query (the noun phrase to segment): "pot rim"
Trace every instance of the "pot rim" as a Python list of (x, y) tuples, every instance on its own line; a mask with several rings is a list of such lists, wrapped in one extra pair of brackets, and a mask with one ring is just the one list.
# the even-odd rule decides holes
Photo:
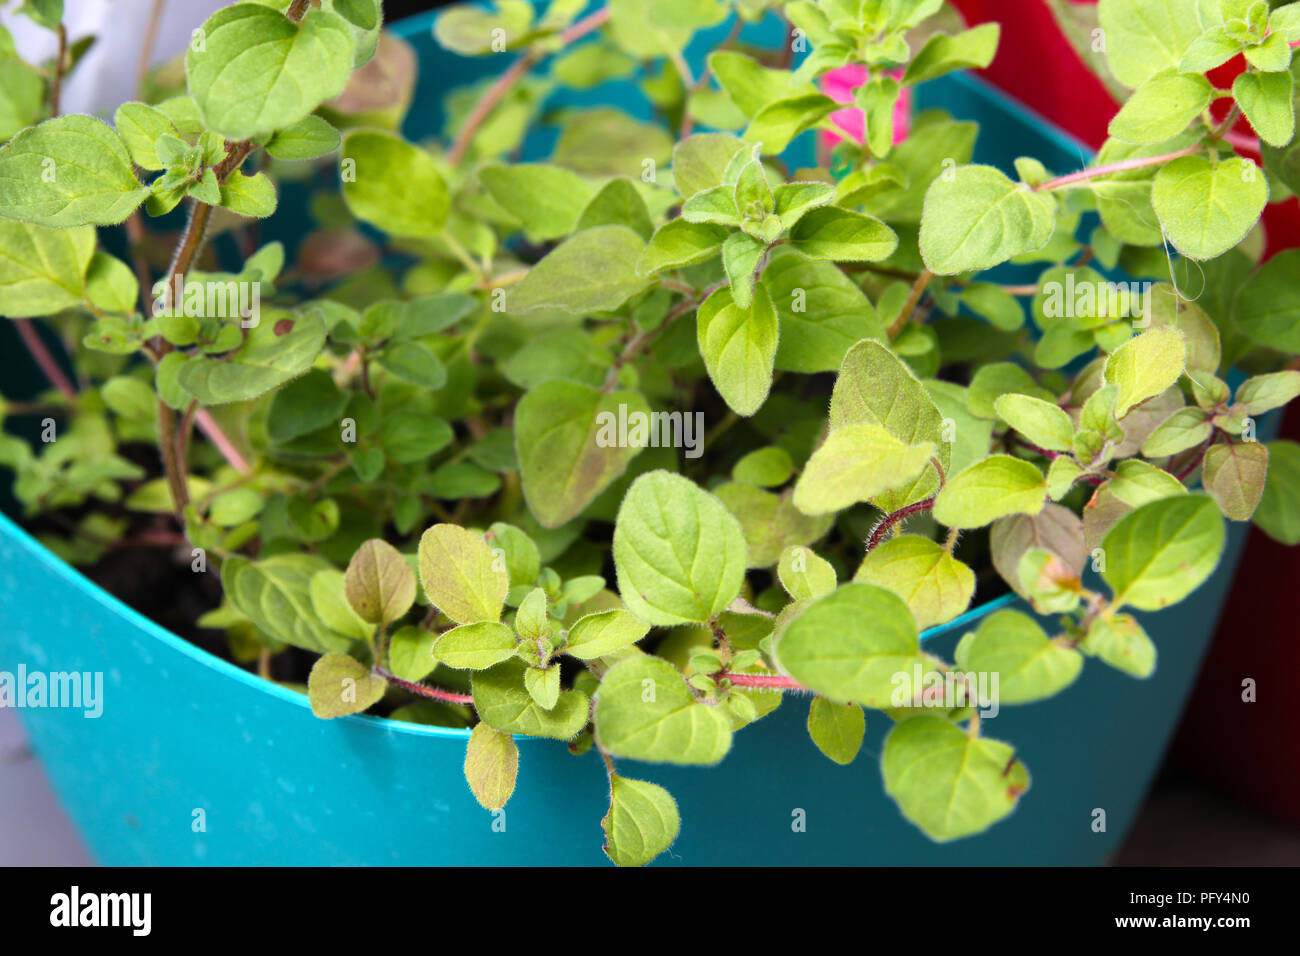
[[(134, 609), (87, 577), (79, 570), (56, 556), (4, 513), (0, 511), (0, 537), (12, 541), (36, 563), (51, 572), (68, 586), (90, 596), (111, 615), (120, 618), (172, 651), (246, 686), (303, 709), (311, 710), (307, 695), (265, 679), (192, 643), (168, 630)], [(468, 740), (470, 729), (439, 727), (362, 714), (340, 718), (349, 721), (359, 721), (390, 732), (422, 737)], [(923, 643), (966, 626), (986, 615), (1020, 601), (1017, 594), (1010, 592), (975, 607), (947, 623), (922, 632), (920, 639)], [(515, 740), (548, 741), (552, 739), (513, 734)]]

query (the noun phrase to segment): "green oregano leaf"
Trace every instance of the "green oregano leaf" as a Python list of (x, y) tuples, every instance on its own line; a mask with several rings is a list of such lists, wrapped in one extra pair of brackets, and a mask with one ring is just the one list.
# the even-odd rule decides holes
[(421, 538), (418, 551), (421, 585), (431, 604), (457, 623), (499, 622), (509, 583), (504, 563), (499, 561), (480, 534), (451, 524), (438, 524), (427, 530)]
[(731, 723), (720, 707), (698, 701), (680, 673), (666, 660), (639, 654), (623, 660), (611, 667), (602, 680), (596, 695), (595, 720), (596, 735), (601, 747), (613, 755), (648, 761), (684, 764), (715, 764), (725, 756), (731, 745)]
[(882, 759), (882, 772), (886, 791), (898, 804), (904, 816), (935, 841), (944, 842), (982, 831), (1011, 813), (1030, 784), (1029, 774), (1008, 743), (972, 736), (940, 716), (922, 715), (908, 718), (895, 726), (886, 738)]
[(387, 687), (386, 680), (372, 675), (366, 667), (349, 655), (341, 653), (328, 653), (318, 659), (313, 666), (308, 679), (308, 695), (313, 715), (327, 719), (362, 712), (381, 699)]
[(620, 593), (629, 611), (650, 624), (667, 625), (705, 621), (728, 606), (739, 592), (747, 563), (745, 541), (739, 524), (718, 499), (686, 478), (664, 471), (656, 471), (640, 476), (627, 491), (619, 510), (612, 543)]
[(109, 225), (122, 222), (142, 203), (149, 191), (137, 181), (129, 152), (116, 132), (104, 122), (89, 116), (73, 114), (57, 117), (20, 131), (0, 148), (0, 217), (60, 228), (88, 225)]
[(821, 697), (815, 697), (811, 703), (807, 723), (809, 735), (819, 750), (834, 762), (843, 765), (851, 764), (860, 750), (865, 736), (865, 716), (861, 706), (855, 703), (836, 703)]
[(299, 23), (294, 23), (276, 9), (257, 3), (240, 3), (218, 10), (203, 24), (186, 54), (187, 85), (205, 127), (233, 140), (255, 139), (295, 124), (343, 90), (352, 69), (355, 44), (353, 29), (343, 17), (327, 9), (309, 8)]
[(372, 624), (387, 625), (401, 618), (411, 608), (416, 596), (416, 580), (410, 564), (394, 547), (381, 539), (370, 539), (359, 547), (349, 562), (346, 574), (346, 592), (348, 602), (362, 619)]
[(431, 237), (441, 234), (446, 221), (450, 202), (446, 184), (433, 159), (428, 153), (390, 133), (374, 130), (350, 131), (343, 139), (340, 162), (343, 198), (353, 214), (392, 235), (408, 237)]
[(1115, 593), (1113, 608), (1128, 604), (1140, 610), (1156, 610), (1180, 601), (1204, 581), (1217, 565), (1225, 543), (1224, 522), (1215, 503), (1207, 494), (1189, 494), (1152, 501), (1137, 508), (1120, 519), (1107, 533), (1102, 543), (1105, 562), (1102, 575)]
[(518, 748), (512, 736), (493, 729), (485, 723), (478, 723), (473, 729), (469, 738), (464, 766), (466, 780), (475, 798), (486, 810), (495, 811), (505, 806), (514, 790), (518, 771)]
[(610, 777), (611, 797), (610, 809), (602, 821), (606, 839), (604, 852), (617, 866), (643, 866), (669, 848), (679, 832), (680, 822), (677, 805), (667, 790), (655, 784), (627, 778), (615, 774)]

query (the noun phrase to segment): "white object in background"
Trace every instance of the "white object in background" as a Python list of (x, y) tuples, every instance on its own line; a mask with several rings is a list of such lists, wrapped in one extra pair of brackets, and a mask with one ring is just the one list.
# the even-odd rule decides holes
[[(65, 82), (61, 91), (61, 112), (110, 116), (119, 104), (136, 97), (137, 66), (154, 0), (65, 0), (64, 22), (69, 44), (87, 35), (96, 35), (96, 42)], [(223, 0), (164, 0), (151, 62), (158, 64), (183, 53), (194, 30), (214, 11), (228, 4)], [(53, 58), (57, 48), (56, 35), (9, 8), (0, 11), (0, 22), (12, 32), (19, 54), (30, 63)]]

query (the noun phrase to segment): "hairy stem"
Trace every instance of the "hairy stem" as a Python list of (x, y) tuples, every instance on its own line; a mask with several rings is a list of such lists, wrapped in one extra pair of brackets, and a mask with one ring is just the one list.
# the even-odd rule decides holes
[[(460, 130), (448, 154), (448, 160), (454, 167), (461, 163), (476, 133), (494, 109), (523, 77), (545, 57), (531, 52), (520, 57), (494, 82), (485, 95), (476, 105)], [(560, 35), (559, 49), (600, 28), (609, 19), (610, 11), (606, 8), (602, 8), (575, 23)]]
[(376, 665), (373, 669), (373, 673), (394, 685), (416, 695), (449, 703), (465, 705), (473, 705), (473, 696), (451, 691), (417, 682), (407, 681), (398, 677), (386, 668)]
[(898, 336), (912, 315), (924, 292), (934, 275), (927, 267), (916, 278), (908, 297), (894, 322), (888, 331), (888, 336), (891, 341)]
[(735, 686), (774, 690), (787, 690), (807, 691), (811, 690), (788, 677), (780, 675), (751, 674), (721, 671), (711, 675), (716, 680), (727, 679)]
[(893, 527), (906, 518), (932, 509), (935, 501), (935, 495), (923, 500), (906, 506), (885, 516), (872, 532), (867, 543), (866, 549), (868, 553), (878, 546)]

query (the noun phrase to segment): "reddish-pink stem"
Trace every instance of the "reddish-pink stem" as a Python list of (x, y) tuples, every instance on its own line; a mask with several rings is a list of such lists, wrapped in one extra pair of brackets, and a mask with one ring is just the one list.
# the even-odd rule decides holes
[(784, 689), (804, 691), (810, 690), (789, 677), (778, 675), (750, 674), (731, 672), (718, 672), (712, 676), (716, 679), (726, 679), (736, 686), (770, 689)]
[(473, 705), (473, 696), (469, 694), (463, 694), (416, 682), (407, 681), (398, 677), (385, 668), (376, 665), (373, 669), (375, 673), (392, 684), (417, 695), (449, 703), (468, 705)]
[(252, 473), (251, 466), (220, 427), (207, 409), (199, 408), (195, 411), (194, 420), (197, 425), (232, 467), (243, 476)]
[(866, 551), (870, 552), (881, 542), (892, 527), (909, 516), (932, 509), (935, 501), (935, 495), (921, 501), (914, 503), (887, 515), (873, 531), (866, 546)]
[[(448, 162), (455, 167), (462, 161), (476, 132), (495, 108), (521, 78), (541, 59), (537, 56), (528, 52), (515, 61), (493, 84), (482, 99), (478, 102), (460, 130), (448, 154)], [(603, 8), (574, 23), (559, 36), (560, 49), (600, 28), (610, 18), (610, 9)]]
[(18, 319), (14, 322), (27, 350), (49, 383), (70, 400), (77, 400), (77, 391), (46, 347), (33, 323), (28, 319)]

